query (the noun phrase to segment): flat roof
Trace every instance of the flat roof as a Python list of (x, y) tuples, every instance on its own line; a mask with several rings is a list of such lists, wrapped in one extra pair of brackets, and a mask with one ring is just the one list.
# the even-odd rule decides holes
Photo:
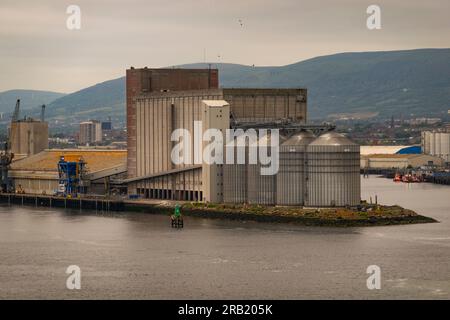
[(383, 146), (379, 145), (381, 146), (362, 146), (360, 147), (360, 151), (361, 155), (385, 154), (395, 154), (399, 151), (404, 148), (408, 147), (410, 146), (396, 146), (398, 145), (390, 146)]
[(366, 158), (374, 158), (397, 159), (407, 159), (416, 157), (420, 156), (424, 156), (421, 154), (372, 154), (368, 155), (362, 155)]
[(15, 161), (11, 165), (11, 170), (32, 171), (57, 171), (57, 164), (59, 161), (61, 156), (66, 155), (74, 155), (81, 156), (87, 164), (88, 172), (93, 172), (125, 164), (127, 160), (127, 150), (103, 150), (91, 149), (85, 150), (81, 149), (48, 149), (37, 154)]
[(233, 95), (237, 96), (242, 95), (246, 96), (259, 95), (263, 96), (266, 95), (286, 95), (305, 94), (306, 99), (307, 89), (305, 88), (212, 88), (210, 89), (187, 90), (159, 91), (146, 92), (136, 96), (136, 100), (152, 98), (165, 97), (192, 97), (209, 95), (224, 96), (229, 95)]

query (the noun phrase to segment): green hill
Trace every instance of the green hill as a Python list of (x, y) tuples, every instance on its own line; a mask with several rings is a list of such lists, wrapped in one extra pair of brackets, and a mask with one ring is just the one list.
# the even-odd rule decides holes
[(7, 114), (12, 114), (14, 110), (17, 99), (21, 99), (21, 110), (40, 109), (39, 107), (43, 104), (48, 104), (57, 99), (64, 96), (66, 94), (46, 91), (30, 90), (8, 90), (10, 91), (0, 92), (0, 112)]
[[(257, 67), (234, 64), (211, 64), (219, 69), (221, 87), (306, 87), (309, 92), (308, 112), (310, 118), (323, 119), (342, 114), (366, 114), (386, 118), (392, 116), (446, 116), (450, 105), (450, 49), (419, 49), (415, 50), (380, 52), (344, 53), (314, 58), (289, 65), (277, 67)], [(123, 77), (118, 79), (107, 81), (60, 98), (51, 103), (48, 109), (49, 116), (64, 118), (97, 118), (102, 119), (108, 116), (123, 120), (125, 115), (125, 81)], [(207, 67), (204, 63), (178, 66), (184, 68), (192, 68)]]

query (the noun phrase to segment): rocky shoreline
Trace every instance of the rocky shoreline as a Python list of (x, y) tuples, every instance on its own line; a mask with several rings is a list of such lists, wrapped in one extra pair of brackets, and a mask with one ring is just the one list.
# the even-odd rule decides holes
[[(183, 215), (197, 217), (215, 219), (223, 219), (241, 221), (250, 221), (280, 223), (291, 223), (300, 225), (311, 226), (346, 227), (369, 226), (403, 225), (407, 224), (430, 223), (439, 222), (432, 218), (420, 215), (411, 210), (403, 208), (399, 206), (391, 206), (371, 205), (363, 204), (359, 209), (341, 208), (311, 208), (289, 207), (272, 207), (240, 205), (228, 205), (193, 203), (182, 203), (181, 207)], [(174, 203), (148, 204), (140, 204), (137, 201), (132, 203), (128, 202), (125, 205), (125, 210), (128, 211), (170, 215), (173, 211)]]

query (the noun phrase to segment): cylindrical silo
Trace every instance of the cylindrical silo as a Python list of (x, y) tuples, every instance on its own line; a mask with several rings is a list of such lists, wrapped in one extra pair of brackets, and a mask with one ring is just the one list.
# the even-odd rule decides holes
[(434, 132), (430, 132), (430, 155), (436, 155), (436, 133)]
[(280, 147), (279, 158), (279, 169), (276, 180), (276, 201), (277, 205), (296, 205), (300, 206), (304, 205), (306, 186), (306, 168), (305, 164), (306, 160), (306, 148), (315, 138), (314, 134), (309, 131), (303, 131), (294, 135), (283, 143)]
[(436, 156), (440, 156), (442, 155), (441, 148), (441, 141), (442, 133), (438, 132), (436, 132), (435, 135), (435, 149), (434, 153)]
[[(247, 167), (247, 175), (248, 197), (248, 203), (252, 204), (271, 205), (275, 205), (276, 201), (276, 173), (268, 175), (261, 174), (261, 170), (264, 165), (261, 164), (258, 151), (258, 164), (253, 164), (249, 163)], [(279, 136), (278, 147), (275, 151), (278, 155), (272, 154), (271, 153), (273, 142), (269, 135), (266, 135), (258, 140), (258, 145), (253, 144), (249, 148), (249, 152), (257, 152), (256, 150), (262, 146), (267, 146), (268, 155), (273, 158), (279, 156), (279, 150), (279, 145), (283, 143), (285, 139), (281, 136)]]
[(447, 132), (442, 134), (442, 142), (441, 140), (442, 146), (442, 153), (445, 161), (448, 162), (450, 161), (450, 133)]
[(313, 207), (352, 206), (360, 204), (360, 146), (354, 143), (344, 136), (335, 132), (329, 132), (322, 135), (317, 138), (307, 146), (307, 197), (306, 205)]
[[(232, 163), (225, 163), (223, 167), (223, 179), (224, 183), (223, 190), (223, 198), (225, 203), (234, 203), (238, 204), (247, 202), (247, 156), (248, 148), (245, 146), (238, 146), (236, 139), (234, 146), (225, 147), (225, 157), (232, 151), (233, 156), (229, 158), (233, 159)], [(241, 153), (240, 157), (243, 158), (244, 162), (238, 161), (239, 157), (239, 153)]]
[(424, 131), (421, 133), (422, 137), (422, 149), (423, 147), (422, 153), (426, 154), (430, 154), (430, 142), (431, 138), (430, 136), (430, 132), (426, 131)]

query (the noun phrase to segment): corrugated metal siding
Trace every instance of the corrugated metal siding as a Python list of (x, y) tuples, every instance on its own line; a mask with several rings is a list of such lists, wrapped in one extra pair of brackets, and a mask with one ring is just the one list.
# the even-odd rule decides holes
[(248, 166), (248, 203), (252, 204), (271, 205), (275, 205), (276, 191), (276, 175), (261, 175), (260, 171), (261, 167), (259, 164), (252, 164)]
[[(248, 198), (247, 177), (247, 164), (238, 164), (238, 147), (234, 147), (234, 164), (225, 164), (223, 168), (223, 179), (224, 183), (223, 190), (223, 197), (225, 203), (246, 203)], [(225, 150), (225, 157), (227, 153), (227, 147)], [(246, 154), (247, 150), (242, 150)], [(245, 154), (245, 159), (247, 157)]]
[(305, 182), (305, 158), (306, 146), (280, 146), (279, 170), (277, 176), (277, 205), (304, 205)]
[(355, 145), (337, 145), (309, 145), (307, 149), (308, 172), (307, 183), (307, 205), (315, 207), (358, 205), (360, 202), (360, 154), (359, 146)]

